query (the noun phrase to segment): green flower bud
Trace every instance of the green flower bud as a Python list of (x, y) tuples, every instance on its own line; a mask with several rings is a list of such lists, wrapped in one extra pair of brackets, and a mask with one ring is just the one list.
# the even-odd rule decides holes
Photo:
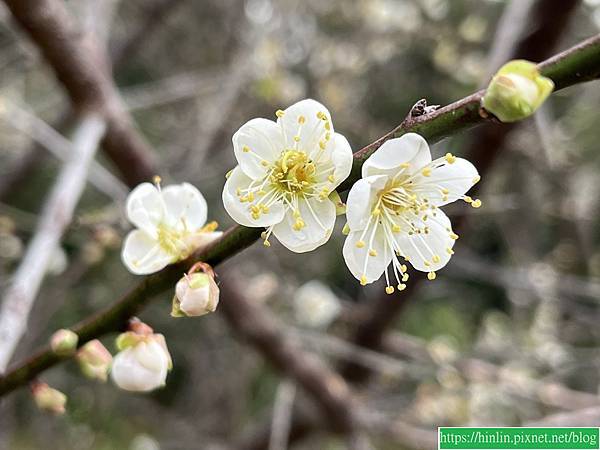
[(494, 76), (487, 89), (482, 102), (482, 106), (497, 117), (503, 122), (514, 122), (526, 118), (535, 112), (552, 92), (554, 85), (552, 80), (541, 75), (534, 63), (524, 60), (513, 60), (504, 65)]
[(56, 354), (60, 356), (68, 356), (74, 354), (76, 350), (78, 341), (78, 335), (72, 331), (67, 329), (60, 329), (55, 332), (51, 337), (50, 344), (52, 351)]

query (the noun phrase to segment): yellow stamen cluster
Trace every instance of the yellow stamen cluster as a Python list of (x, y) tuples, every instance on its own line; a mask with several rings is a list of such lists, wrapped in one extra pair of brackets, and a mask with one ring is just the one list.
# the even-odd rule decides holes
[(200, 232), (213, 232), (217, 230), (219, 225), (218, 226), (218, 222), (214, 221), (208, 222), (205, 226), (200, 229)]
[[(412, 252), (416, 251), (424, 266), (430, 268), (427, 276), (429, 280), (434, 280), (436, 276), (435, 270), (430, 270), (443, 261), (441, 255), (435, 253), (427, 244), (422, 235), (430, 234), (429, 222), (439, 223), (436, 218), (438, 206), (432, 204), (424, 194), (423, 185), (427, 185), (429, 191), (436, 190), (441, 193), (441, 199), (446, 202), (450, 194), (449, 189), (432, 181), (415, 182), (417, 176), (430, 177), (433, 170), (442, 166), (435, 162), (410, 175), (404, 170), (410, 167), (410, 163), (405, 163), (400, 166), (402, 170), (387, 182), (384, 188), (380, 190), (372, 207), (369, 220), (361, 235), (354, 245), (359, 249), (366, 248), (367, 252), (365, 258), (361, 284), (365, 284), (367, 280), (366, 276), (369, 259), (379, 257), (378, 253), (373, 247), (375, 236), (378, 229), (384, 240), (386, 246), (392, 249), (392, 270), (397, 282), (395, 286), (391, 286), (387, 268), (385, 272), (387, 284), (385, 292), (392, 295), (396, 288), (400, 291), (406, 288), (405, 283), (409, 278), (406, 265), (400, 263), (399, 258), (409, 259), (399, 247), (395, 234), (403, 233), (414, 238), (416, 243)], [(452, 164), (456, 162), (456, 157), (449, 153), (444, 158), (443, 164)], [(449, 227), (447, 228), (448, 237), (454, 240), (459, 238)], [(480, 201), (466, 197), (471, 205), (480, 206)], [(449, 246), (445, 252), (451, 256), (454, 252)]]
[[(312, 134), (317, 133), (322, 137), (316, 144), (311, 142), (312, 148), (303, 147), (308, 143), (302, 141), (302, 130), (304, 126), (314, 126), (314, 119), (311, 125), (306, 116), (298, 115), (295, 119), (298, 126), (293, 135), (287, 135), (288, 143), (290, 147), (282, 149), (278, 159), (274, 161), (261, 160), (260, 164), (265, 168), (265, 174), (263, 178), (254, 180), (246, 189), (237, 189), (236, 194), (240, 202), (249, 203), (248, 207), (251, 217), (258, 221), (263, 214), (268, 214), (271, 206), (276, 203), (282, 203), (286, 209), (292, 209), (294, 220), (292, 227), (294, 231), (299, 231), (306, 227), (306, 223), (299, 209), (299, 200), (307, 200), (315, 198), (321, 200), (326, 200), (332, 192), (336, 180), (334, 175), (335, 167), (331, 161), (327, 160), (323, 161), (323, 156), (331, 137), (331, 123), (328, 115), (321, 111), (315, 114), (320, 121)], [(241, 150), (257, 158), (261, 157), (245, 144)], [(284, 117), (286, 113), (279, 109), (275, 114), (279, 118)], [(264, 243), (268, 247), (268, 237), (273, 230), (269, 227)], [(314, 212), (305, 201), (311, 215), (315, 216)], [(316, 217), (315, 222), (322, 226)], [(285, 132), (282, 122), (278, 121)]]
[(469, 204), (474, 208), (480, 208), (482, 205), (482, 201), (479, 199), (474, 199), (469, 196), (464, 195), (463, 198), (464, 201)]

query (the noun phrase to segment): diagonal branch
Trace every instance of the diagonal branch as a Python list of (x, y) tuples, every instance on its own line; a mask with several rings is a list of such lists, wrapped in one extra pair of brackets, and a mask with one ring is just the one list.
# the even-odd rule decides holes
[[(4, 100), (0, 105), (0, 113), (3, 113), (1, 117), (13, 127), (23, 133), (28, 135), (39, 145), (47, 149), (55, 156), (62, 161), (68, 161), (73, 151), (71, 142), (44, 121), (22, 107)], [(110, 172), (95, 160), (91, 162), (89, 174), (89, 181), (93, 185), (101, 192), (116, 201), (123, 202), (128, 194), (128, 190), (126, 186)]]
[(156, 173), (153, 153), (141, 135), (136, 129), (124, 106), (110, 75), (109, 65), (105, 52), (92, 35), (81, 33), (61, 0), (4, 0), (16, 20), (30, 36), (52, 68), (69, 95), (74, 109), (79, 112), (93, 111), (103, 115), (107, 121), (106, 133), (102, 142), (103, 150), (121, 173), (125, 181), (131, 186), (150, 179)]
[[(233, 329), (280, 371), (301, 387), (325, 415), (325, 425), (317, 418), (310, 416), (301, 421), (309, 420), (312, 426), (321, 426), (338, 433), (342, 433), (351, 439), (361, 430), (380, 432), (404, 443), (407, 448), (424, 448), (435, 445), (436, 436), (434, 432), (417, 428), (399, 421), (391, 421), (368, 410), (355, 401), (354, 395), (346, 382), (317, 356), (304, 350), (292, 337), (269, 311), (258, 304), (249, 300), (236, 286), (235, 280), (231, 277), (222, 282), (222, 292), (223, 298), (221, 310)], [(237, 448), (246, 450), (254, 447), (257, 438), (267, 434), (261, 431), (257, 436), (251, 436), (250, 441), (238, 444)], [(301, 430), (296, 422), (290, 432), (296, 439)]]
[(234, 278), (230, 276), (221, 285), (223, 299), (221, 311), (234, 330), (260, 352), (279, 370), (304, 389), (325, 414), (330, 426), (338, 432), (350, 433), (355, 427), (354, 411), (357, 407), (349, 388), (342, 378), (315, 355), (302, 350), (283, 329), (274, 316), (266, 309), (248, 300), (236, 286)]
[[(182, 274), (194, 261), (201, 260), (215, 266), (251, 245), (260, 237), (261, 229), (236, 226), (231, 228), (217, 241), (195, 253), (190, 259), (168, 267), (159, 273), (143, 278), (140, 283), (120, 299), (97, 314), (85, 320), (73, 328), (80, 336), (81, 344), (106, 333), (119, 330), (126, 325), (128, 319), (139, 311), (157, 294), (173, 287)], [(410, 131), (418, 132), (431, 142), (435, 142), (441, 138), (479, 124), (492, 121), (487, 115), (483, 116), (479, 113), (483, 90), (429, 114), (420, 117), (407, 119), (396, 129), (356, 153), (353, 172), (343, 187), (347, 189), (357, 180), (362, 162), (386, 140)], [(583, 42), (539, 65), (542, 73), (551, 77), (559, 89), (597, 78), (600, 74), (600, 34)], [(27, 360), (17, 365), (0, 380), (0, 395), (7, 393), (24, 384), (38, 374), (65, 359), (53, 354), (48, 347), (41, 349)]]
[(42, 212), (35, 235), (30, 243), (11, 284), (4, 297), (0, 313), (0, 373), (4, 372), (27, 326), (28, 317), (52, 256), (60, 241), (62, 234), (71, 221), (76, 206), (85, 186), (87, 175), (97, 147), (105, 129), (105, 121), (95, 115), (84, 116), (77, 128), (72, 145), (73, 151), (60, 173)]

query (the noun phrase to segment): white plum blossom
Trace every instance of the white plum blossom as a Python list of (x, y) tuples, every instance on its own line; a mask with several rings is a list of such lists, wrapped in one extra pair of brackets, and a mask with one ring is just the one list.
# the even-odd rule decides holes
[(201, 193), (189, 183), (168, 186), (161, 190), (159, 178), (155, 184), (143, 183), (137, 186), (128, 196), (126, 210), (128, 219), (138, 228), (129, 233), (125, 239), (122, 251), (122, 259), (128, 270), (135, 274), (149, 274), (159, 271), (168, 265), (188, 257), (193, 251), (219, 237), (223, 233), (215, 231), (217, 227), (216, 221), (206, 224), (207, 216), (207, 204)]
[(276, 111), (277, 122), (261, 118), (252, 119), (241, 127), (233, 136), (233, 146), (238, 165), (229, 173), (223, 192), (223, 202), (228, 213), (239, 224), (250, 227), (265, 227), (264, 244), (268, 245), (271, 233), (287, 248), (297, 253), (310, 251), (327, 242), (331, 234), (336, 219), (336, 202), (330, 196), (338, 185), (349, 176), (353, 161), (351, 148), (345, 137), (334, 131), (329, 111), (322, 104), (307, 98), (283, 110)]
[(294, 299), (294, 309), (296, 320), (301, 324), (313, 328), (324, 328), (331, 324), (340, 313), (341, 309), (340, 301), (328, 286), (317, 280), (313, 280), (304, 284), (295, 292)]
[(168, 372), (172, 367), (172, 361), (163, 335), (154, 333), (144, 334), (138, 334), (131, 331), (120, 335), (116, 342), (120, 352), (114, 357), (111, 372), (111, 376), (116, 385), (123, 390), (138, 392), (146, 392), (164, 386)]
[(406, 260), (417, 270), (427, 272), (430, 280), (435, 279), (435, 271), (445, 266), (453, 253), (453, 244), (458, 237), (453, 231), (449, 218), (439, 208), (461, 198), (476, 208), (482, 205), (480, 201), (464, 195), (480, 178), (475, 167), (468, 161), (448, 153), (443, 157), (432, 161), (429, 146), (423, 137), (414, 133), (408, 133), (399, 138), (388, 140), (366, 160), (362, 167), (362, 179), (353, 185), (347, 199), (347, 236), (343, 250), (344, 259), (352, 274), (364, 285), (376, 281), (385, 273), (387, 286), (385, 291), (390, 294), (394, 292), (387, 269), (391, 262), (396, 287), (402, 291), (408, 278), (406, 265), (399, 258)]

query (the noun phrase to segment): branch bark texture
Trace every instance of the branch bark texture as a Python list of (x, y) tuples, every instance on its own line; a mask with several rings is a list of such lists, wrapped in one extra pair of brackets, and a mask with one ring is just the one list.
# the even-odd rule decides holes
[(51, 259), (58, 246), (63, 233), (70, 223), (76, 206), (85, 186), (89, 168), (100, 140), (105, 130), (105, 121), (96, 115), (90, 115), (83, 118), (75, 133), (72, 146), (73, 150), (68, 162), (64, 165), (54, 186), (50, 193), (45, 207), (41, 214), (37, 229), (15, 274), (11, 285), (4, 296), (0, 313), (0, 374), (4, 372), (18, 344), (26, 329), (29, 315)]
[(156, 172), (153, 152), (133, 124), (111, 78), (108, 59), (102, 47), (93, 36), (81, 32), (61, 0), (4, 0), (16, 20), (27, 33), (34, 42), (52, 68), (56, 76), (67, 92), (76, 111), (82, 113), (93, 111), (105, 117), (107, 121), (107, 129), (102, 142), (103, 150), (113, 162), (126, 182), (132, 186), (151, 179)]

